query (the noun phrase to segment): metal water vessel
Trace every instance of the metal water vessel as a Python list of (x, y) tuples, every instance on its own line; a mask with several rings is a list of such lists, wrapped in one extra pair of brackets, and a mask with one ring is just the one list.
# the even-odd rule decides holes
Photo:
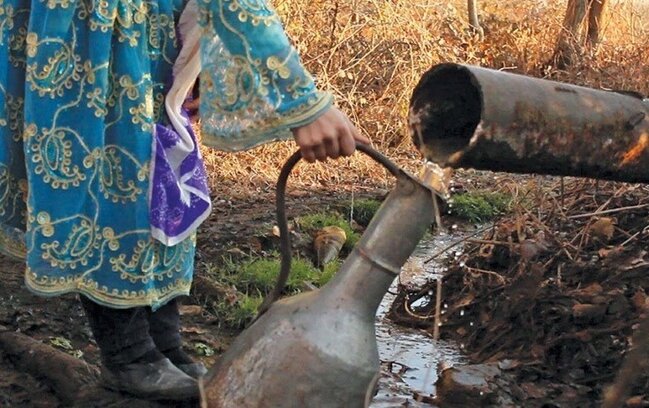
[[(396, 186), (381, 206), (359, 242), (334, 278), (320, 289), (284, 299), (274, 301), (283, 287), (283, 282), (279, 283), (260, 317), (240, 335), (203, 380), (201, 385), (203, 407), (218, 408), (273, 408), (294, 407), (343, 408), (366, 407), (374, 395), (380, 364), (375, 333), (375, 315), (381, 300), (433, 220), (434, 196), (431, 190), (367, 146), (359, 146), (359, 149), (382, 162), (397, 179)], [(283, 271), (290, 265), (290, 245), (287, 240), (288, 230), (283, 212), (283, 192), (288, 174), (300, 156), (297, 152), (286, 165), (278, 183), (278, 198), (279, 224), (282, 237)]]

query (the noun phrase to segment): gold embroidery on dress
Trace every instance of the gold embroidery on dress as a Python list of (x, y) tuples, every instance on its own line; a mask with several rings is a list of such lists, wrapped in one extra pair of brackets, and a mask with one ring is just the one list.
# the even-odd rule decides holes
[(72, 157), (73, 151), (72, 146), (73, 142), (77, 143), (81, 149), (86, 149), (84, 144), (80, 135), (73, 130), (68, 128), (55, 128), (51, 130), (44, 129), (33, 138), (30, 148), (33, 153), (31, 157), (32, 162), (36, 164), (34, 170), (34, 174), (41, 175), (44, 182), (50, 184), (53, 189), (61, 188), (66, 189), (72, 186), (78, 187), (81, 181), (86, 180), (87, 176), (77, 164), (73, 164)]
[(9, 54), (9, 62), (15, 67), (25, 67), (26, 65), (25, 53), (27, 33), (27, 27), (21, 27), (17, 30), (17, 34), (11, 35), (9, 38), (8, 44), (10, 53)]
[[(146, 14), (148, 31), (149, 57), (153, 60), (157, 60), (161, 57), (172, 66), (174, 62), (164, 51), (171, 45), (177, 47), (177, 41), (175, 28), (175, 22), (167, 15), (155, 12), (150, 12)], [(148, 9), (157, 9), (156, 2), (147, 2)]]
[[(30, 257), (37, 256), (47, 267), (26, 273), (27, 286), (40, 293), (52, 294), (79, 291), (101, 303), (113, 306), (125, 306), (163, 303), (171, 297), (189, 292), (190, 282), (189, 260), (193, 253), (195, 236), (169, 248), (151, 239), (149, 229), (118, 231), (101, 223), (102, 205), (116, 207), (140, 201), (148, 190), (150, 162), (138, 160), (128, 147), (107, 143), (100, 146), (93, 145), (61, 118), (69, 118), (78, 109), (86, 110), (111, 133), (112, 128), (128, 114), (139, 128), (134, 137), (152, 137), (153, 125), (164, 116), (164, 83), (153, 82), (150, 74), (136, 76), (132, 71), (113, 71), (111, 61), (91, 61), (80, 56), (76, 36), (76, 27), (72, 25), (67, 38), (52, 38), (27, 31), (27, 27), (14, 27), (16, 13), (29, 13), (29, 10), (15, 10), (0, 0), (0, 46), (9, 48), (9, 64), (15, 67), (24, 67), (27, 87), (43, 97), (61, 101), (48, 123), (24, 123), (24, 98), (16, 98), (0, 89), (0, 101), (5, 101), (4, 117), (0, 117), (0, 126), (7, 128), (14, 141), (24, 143), (28, 153), (29, 165), (37, 181), (47, 183), (55, 196), (63, 190), (77, 190), (80, 197), (85, 196), (84, 208), (61, 215), (38, 210), (26, 204), (27, 180), (11, 176), (7, 162), (0, 163), (0, 215), (6, 220), (13, 217), (25, 219), (27, 224), (26, 239), (18, 229), (14, 231), (0, 224), (0, 246), (10, 255), (24, 258), (27, 252), (26, 243), (30, 246)], [(155, 1), (131, 0), (39, 0), (45, 7), (65, 9), (74, 6), (76, 16), (85, 22), (85, 29), (106, 33), (114, 31), (121, 47), (145, 47), (151, 60), (172, 62), (177, 41), (173, 17), (154, 10)], [(143, 290), (110, 289), (97, 282), (95, 273), (112, 270), (127, 283), (161, 281), (163, 286), (152, 285)], [(138, 241), (147, 243), (135, 252), (132, 246)], [(62, 273), (43, 273), (49, 266)]]
[[(4, 102), (5, 106), (3, 110), (1, 111), (6, 113), (9, 112), (9, 103), (7, 99), (12, 96), (9, 94), (7, 94), (1, 83), (0, 86), (0, 93), (2, 97), (2, 99), (0, 99)], [(6, 116), (0, 116), (0, 127), (5, 127), (8, 125), (7, 118)], [(12, 132), (14, 136), (14, 141), (15, 139), (15, 133)]]
[[(142, 194), (144, 186), (136, 183), (146, 181), (146, 174), (142, 170), (142, 165), (129, 153), (124, 149), (118, 146), (110, 145), (105, 147), (100, 155), (100, 164), (97, 166), (100, 170), (100, 188), (103, 193), (105, 198), (111, 200), (115, 203), (120, 202), (124, 203), (128, 201), (135, 202), (140, 194)], [(130, 168), (137, 170), (135, 180), (131, 179), (126, 179), (123, 166), (124, 163), (129, 164)]]
[(13, 136), (13, 140), (17, 142), (22, 139), (22, 128), (24, 121), (24, 99), (20, 97), (16, 98), (8, 94), (6, 97), (6, 101), (8, 114), (9, 128)]
[(144, 292), (110, 290), (104, 286), (100, 287), (95, 280), (88, 278), (83, 278), (81, 274), (69, 276), (61, 280), (39, 276), (31, 270), (27, 269), (26, 274), (26, 282), (27, 286), (42, 293), (47, 293), (53, 295), (68, 292), (72, 290), (76, 290), (90, 297), (99, 303), (115, 307), (116, 306), (128, 307), (137, 304), (149, 303), (153, 301), (159, 304), (166, 302), (169, 298), (174, 297), (180, 294), (189, 294), (191, 283), (188, 279), (178, 279), (170, 283), (165, 287), (152, 288)]
[(250, 22), (251, 24), (256, 26), (262, 23), (269, 26), (274, 23), (279, 23), (279, 18), (275, 12), (267, 7), (267, 2), (256, 0), (232, 0), (228, 8), (230, 11), (238, 13), (238, 19), (242, 22)]
[(12, 5), (10, 4), (5, 5), (4, 0), (0, 0), (0, 46), (5, 46), (7, 41), (10, 41), (10, 39), (5, 38), (5, 32), (9, 34), (14, 27), (14, 23), (15, 11)]
[(23, 195), (23, 191), (20, 186), (20, 180), (16, 179), (11, 173), (8, 167), (0, 162), (0, 216), (6, 219), (12, 219), (21, 214), (16, 214), (17, 209), (19, 208), (20, 202), (24, 199)]
[(47, 0), (46, 4), (48, 8), (53, 9), (54, 9), (58, 7), (64, 8), (68, 8), (70, 5), (70, 0)]
[[(28, 33), (26, 40), (26, 51), (29, 58), (34, 59), (37, 55), (48, 55), (45, 65), (40, 66), (38, 60), (28, 63), (26, 69), (26, 80), (30, 85), (32, 90), (38, 91), (39, 96), (47, 95), (51, 98), (63, 95), (65, 89), (70, 89), (82, 79), (83, 67), (80, 62), (81, 58), (73, 52), (76, 40), (73, 27), (72, 39), (69, 43), (58, 38), (51, 38), (39, 39), (35, 33)], [(45, 56), (40, 59), (45, 61)]]
[(86, 96), (88, 100), (87, 106), (94, 109), (94, 113), (96, 117), (100, 118), (105, 116), (108, 114), (108, 110), (106, 108), (106, 99), (103, 95), (103, 91), (102, 88), (96, 88), (86, 93)]
[(78, 215), (69, 219), (64, 219), (53, 221), (49, 219), (49, 214), (39, 213), (37, 218), (41, 228), (39, 232), (45, 237), (51, 237), (54, 233), (56, 226), (63, 223), (68, 224), (64, 227), (70, 231), (64, 243), (55, 240), (41, 245), (43, 252), (42, 258), (49, 262), (52, 267), (57, 267), (61, 269), (76, 269), (79, 265), (83, 266), (87, 266), (91, 257), (94, 255), (94, 251), (100, 247), (99, 236), (99, 229), (90, 218), (84, 216)]
[[(126, 260), (126, 255), (122, 254), (118, 256), (110, 258), (110, 262), (113, 266), (113, 270), (120, 273), (121, 279), (127, 279), (134, 283), (138, 281), (146, 283), (150, 280), (155, 279), (161, 280), (165, 278), (170, 278), (176, 273), (182, 271), (183, 265), (183, 259), (182, 255), (190, 250), (190, 243), (184, 242), (173, 247), (166, 247), (159, 245), (152, 240), (146, 242), (139, 239), (130, 259)], [(164, 269), (159, 268), (164, 265)]]
[[(201, 0), (199, 19), (205, 31), (202, 45), (205, 62), (201, 75), (203, 144), (227, 150), (247, 149), (266, 142), (290, 137), (289, 128), (301, 125), (321, 112), (332, 103), (332, 95), (314, 90), (313, 79), (308, 72), (300, 68), (295, 48), (288, 43), (284, 44), (278, 54), (265, 54), (252, 48), (251, 32), (266, 32), (266, 26), (270, 28), (269, 33), (279, 33), (281, 23), (276, 13), (262, 0)], [(234, 47), (228, 47), (219, 36), (220, 31), (226, 32)]]

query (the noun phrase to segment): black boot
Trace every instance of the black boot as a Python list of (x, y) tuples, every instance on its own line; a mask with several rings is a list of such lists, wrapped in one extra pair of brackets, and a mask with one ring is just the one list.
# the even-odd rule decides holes
[(124, 309), (114, 309), (102, 306), (82, 296), (81, 302), (85, 310), (94, 336), (100, 350), (103, 365), (102, 370), (102, 380), (105, 387), (126, 392), (142, 398), (155, 399), (185, 400), (195, 398), (199, 395), (197, 382), (175, 366), (163, 354), (158, 351), (149, 333), (148, 315), (149, 311), (143, 307)]
[(148, 321), (149, 325), (149, 332), (157, 348), (178, 368), (188, 375), (196, 379), (206, 374), (207, 370), (203, 364), (199, 362), (194, 362), (182, 349), (182, 343), (180, 335), (180, 317), (177, 299), (174, 298), (155, 311), (150, 313)]

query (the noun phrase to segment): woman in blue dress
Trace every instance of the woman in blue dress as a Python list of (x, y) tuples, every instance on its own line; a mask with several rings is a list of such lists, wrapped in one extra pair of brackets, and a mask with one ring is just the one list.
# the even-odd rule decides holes
[(216, 148), (235, 152), (275, 140), (294, 138), (308, 162), (353, 154), (356, 141), (367, 143), (344, 114), (332, 106), (331, 95), (318, 91), (287, 38), (275, 12), (262, 0), (0, 0), (0, 252), (26, 261), (25, 283), (32, 292), (47, 296), (78, 292), (102, 355), (102, 379), (107, 386), (149, 398), (187, 398), (197, 395), (196, 379), (206, 371), (182, 352), (176, 298), (189, 292), (192, 279), (196, 228), (209, 214), (211, 206), (202, 159), (183, 104), (200, 73), (202, 142)]

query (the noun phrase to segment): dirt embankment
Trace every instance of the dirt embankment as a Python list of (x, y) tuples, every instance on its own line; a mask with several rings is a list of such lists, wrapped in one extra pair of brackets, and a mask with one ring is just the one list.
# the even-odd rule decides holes
[[(632, 387), (627, 406), (648, 406), (649, 384), (646, 372), (639, 369), (647, 364), (647, 343), (631, 337), (649, 311), (649, 254), (646, 243), (649, 236), (649, 187), (574, 179), (552, 189), (524, 192), (513, 213), (497, 222), (480, 237), (467, 240), (461, 255), (452, 263), (443, 283), (442, 336), (456, 340), (475, 363), (497, 363), (499, 375), (511, 378), (505, 390), (495, 382), (477, 393), (473, 401), (490, 405), (498, 393), (506, 395), (512, 406), (547, 407), (599, 406), (606, 386), (613, 383), (625, 357), (633, 347), (639, 349), (641, 358), (629, 379)], [(435, 291), (435, 282), (421, 288), (402, 288), (400, 300), (394, 304), (392, 316), (399, 322), (432, 330), (434, 301), (422, 302), (422, 298)], [(442, 379), (438, 387), (443, 395), (445, 388), (459, 385)]]

